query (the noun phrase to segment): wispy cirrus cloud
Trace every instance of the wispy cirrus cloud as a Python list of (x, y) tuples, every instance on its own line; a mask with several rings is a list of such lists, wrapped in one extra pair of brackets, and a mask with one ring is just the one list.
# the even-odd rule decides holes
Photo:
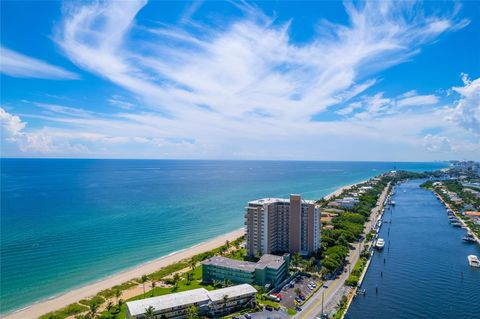
[[(378, 73), (387, 68), (407, 61), (420, 53), (422, 46), (437, 40), (441, 34), (459, 29), (468, 24), (467, 20), (458, 20), (453, 13), (428, 15), (413, 2), (365, 2), (344, 4), (349, 23), (343, 24), (320, 22), (317, 33), (309, 41), (298, 43), (290, 32), (295, 19), (283, 23), (252, 5), (239, 5), (244, 15), (214, 24), (193, 22), (191, 14), (179, 24), (153, 27), (135, 19), (139, 12), (148, 9), (147, 1), (128, 1), (70, 5), (55, 38), (69, 59), (79, 67), (103, 78), (124, 90), (120, 95), (112, 95), (108, 103), (123, 108), (112, 114), (87, 114), (57, 105), (42, 106), (42, 114), (22, 114), (22, 118), (41, 119), (46, 126), (41, 129), (23, 129), (35, 141), (45, 141), (44, 148), (59, 151), (63, 147), (85, 153), (129, 157), (135, 148), (135, 156), (202, 158), (269, 158), (300, 159), (325, 158), (324, 154), (334, 154), (335, 158), (352, 158), (351, 150), (355, 149), (355, 159), (372, 159), (382, 145), (403, 145), (387, 155), (393, 160), (412, 159), (404, 156), (434, 150), (429, 145), (436, 141), (433, 136), (426, 144), (425, 129), (441, 126), (451, 145), (461, 145), (462, 135), (459, 129), (450, 122), (445, 129), (445, 111), (432, 109), (438, 104), (438, 97), (432, 94), (420, 95), (413, 91), (394, 98), (383, 92), (364, 94), (366, 90), (374, 91)], [(313, 121), (314, 116), (348, 103), (347, 107), (336, 112), (339, 120)], [(349, 151), (342, 155), (337, 146)], [(122, 96), (133, 97), (136, 101), (126, 100)]]
[(79, 75), (48, 63), (22, 54), (1, 46), (0, 47), (0, 72), (1, 72), (10, 76), (24, 78), (36, 78), (58, 80), (63, 79), (72, 80), (79, 79)]
[[(418, 53), (421, 45), (433, 40), (440, 34), (458, 26), (454, 18), (446, 16), (427, 16), (409, 3), (368, 2), (355, 5), (347, 2), (345, 7), (349, 18), (349, 25), (323, 24), (323, 32), (308, 43), (296, 44), (289, 34), (291, 22), (279, 23), (253, 6), (248, 6), (244, 17), (224, 25), (163, 26), (155, 29), (136, 25), (135, 16), (147, 4), (146, 0), (85, 5), (73, 8), (64, 21), (63, 31), (58, 37), (58, 42), (74, 63), (111, 81), (133, 93), (154, 109), (158, 109), (180, 118), (189, 117), (191, 110), (202, 104), (227, 117), (243, 117), (259, 111), (277, 118), (308, 120), (311, 116), (345, 100), (347, 91), (355, 95), (374, 83), (371, 78), (364, 82), (365, 77), (388, 67), (405, 61)], [(131, 37), (131, 32), (144, 34), (143, 40)]]
[(419, 95), (416, 91), (412, 90), (396, 97), (389, 98), (384, 96), (384, 92), (379, 92), (372, 96), (366, 95), (360, 96), (357, 101), (351, 103), (345, 107), (335, 112), (343, 116), (351, 116), (355, 111), (354, 117), (364, 119), (371, 118), (403, 112), (402, 108), (412, 107), (431, 106), (435, 105), (439, 103), (439, 99), (435, 94)]
[(437, 104), (439, 101), (438, 97), (434, 95), (415, 95), (417, 96), (412, 96), (403, 98), (396, 101), (396, 105), (399, 107), (413, 106), (417, 106), (430, 105)]

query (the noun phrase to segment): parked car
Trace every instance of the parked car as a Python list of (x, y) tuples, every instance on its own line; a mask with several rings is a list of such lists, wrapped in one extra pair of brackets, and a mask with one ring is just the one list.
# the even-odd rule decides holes
[(273, 307), (269, 305), (268, 305), (264, 308), (269, 311), (273, 311)]
[(273, 295), (279, 299), (280, 300), (284, 299), (283, 298), (283, 296), (281, 294), (277, 293), (276, 293), (271, 294)]
[(244, 317), (247, 319), (251, 319), (252, 317), (249, 313), (245, 313), (247, 314), (244, 314)]

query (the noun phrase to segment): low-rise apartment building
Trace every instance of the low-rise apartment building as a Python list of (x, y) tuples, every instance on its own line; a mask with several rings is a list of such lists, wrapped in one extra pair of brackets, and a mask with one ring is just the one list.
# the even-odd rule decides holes
[(228, 280), (234, 283), (242, 283), (255, 284), (263, 286), (268, 284), (274, 287), (278, 286), (288, 275), (290, 259), (290, 255), (286, 254), (282, 256), (277, 256), (268, 254), (262, 256), (258, 262), (254, 262), (235, 260), (220, 256), (213, 257), (202, 262), (202, 278), (204, 282), (211, 282), (215, 280), (221, 281)]
[(127, 319), (141, 319), (145, 318), (146, 309), (153, 306), (155, 315), (154, 319), (180, 319), (188, 317), (188, 308), (193, 305), (197, 308), (199, 316), (204, 316), (216, 318), (247, 308), (253, 308), (257, 305), (255, 297), (257, 290), (250, 285), (246, 284), (239, 285), (211, 291), (202, 288), (150, 298), (127, 302)]
[(319, 249), (320, 245), (321, 214), (320, 208), (314, 201), (306, 200), (302, 200), (301, 195), (290, 195), (290, 199), (272, 198), (265, 198), (249, 202), (246, 208), (245, 215), (245, 231), (247, 255), (252, 256), (261, 256), (267, 254), (288, 252), (292, 254), (298, 252), (304, 255), (314, 254)]

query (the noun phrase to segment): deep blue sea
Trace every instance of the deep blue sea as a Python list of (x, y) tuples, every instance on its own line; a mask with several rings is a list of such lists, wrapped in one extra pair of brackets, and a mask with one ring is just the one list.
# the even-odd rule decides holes
[(128, 160), (24, 159), (1, 159), (1, 298), (0, 311), (4, 313), (100, 279), (119, 271), (193, 245), (243, 226), (244, 207), (247, 201), (262, 197), (287, 196), (291, 193), (299, 193), (308, 199), (318, 199), (342, 186), (358, 182), (395, 168), (416, 171), (433, 170), (447, 166), (440, 163), (327, 162), (251, 161)]
[(467, 230), (451, 226), (444, 206), (432, 193), (419, 187), (420, 181), (412, 181), (399, 186), (393, 199), (396, 201), (396, 206), (386, 211), (383, 220), (391, 220), (392, 224), (384, 223), (380, 232), (380, 237), (384, 238), (386, 243), (383, 251), (374, 255), (362, 286), (366, 291), (366, 295), (355, 297), (346, 316), (347, 319), (355, 319), (374, 318), (378, 319), (443, 318), (480, 318), (480, 269), (468, 266), (467, 256), (471, 254), (480, 255), (480, 246), (475, 243), (468, 243), (461, 240)]

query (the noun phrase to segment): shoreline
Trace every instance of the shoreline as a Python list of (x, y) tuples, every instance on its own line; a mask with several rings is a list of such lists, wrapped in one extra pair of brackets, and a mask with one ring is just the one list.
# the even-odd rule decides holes
[(370, 180), (372, 178), (364, 180), (349, 185), (343, 186), (339, 188), (331, 193), (323, 197), (323, 199), (328, 200), (330, 200), (332, 197), (339, 196), (343, 191), (348, 190), (357, 185), (362, 184)]
[(143, 275), (147, 275), (169, 265), (180, 261), (181, 260), (190, 258), (198, 254), (212, 250), (224, 244), (226, 240), (232, 241), (244, 235), (244, 229), (242, 228), (216, 237), (187, 248), (172, 253), (119, 272), (94, 282), (81, 287), (72, 289), (62, 294), (44, 299), (20, 309), (2, 314), (2, 318), (9, 319), (21, 319), (36, 318), (49, 312), (57, 310), (85, 298), (91, 297), (102, 290), (107, 289)]
[[(232, 241), (244, 235), (244, 229), (241, 228), (205, 241), (184, 249), (176, 251), (158, 258), (127, 269), (82, 286), (67, 291), (38, 301), (19, 309), (7, 312), (2, 314), (3, 318), (8, 319), (21, 319), (36, 318), (52, 311), (58, 310), (82, 299), (91, 297), (102, 290), (107, 289), (143, 275), (152, 273), (164, 267), (204, 252), (212, 250), (224, 244), (226, 240)], [(339, 187), (339, 188), (323, 197), (323, 199), (328, 200), (359, 184), (365, 183), (368, 179), (359, 182)]]
[(455, 216), (461, 223), (466, 230), (472, 234), (476, 241), (476, 244), (480, 245), (480, 239), (474, 231), (471, 230), (469, 226), (462, 217), (461, 213), (457, 211), (447, 203), (439, 193), (434, 189), (431, 190), (442, 203), (445, 207), (447, 209), (451, 210)]

